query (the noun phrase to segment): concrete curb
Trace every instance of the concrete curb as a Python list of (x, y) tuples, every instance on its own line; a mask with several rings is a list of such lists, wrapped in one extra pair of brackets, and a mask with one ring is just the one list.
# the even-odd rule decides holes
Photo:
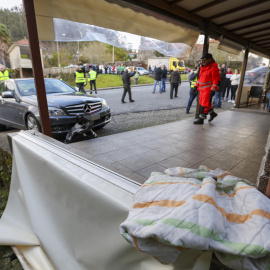
[[(97, 88), (97, 91), (103, 90), (107, 90), (114, 89), (122, 88), (124, 86), (117, 86), (115, 87), (99, 88)], [(149, 83), (151, 84), (143, 84), (135, 85), (131, 85), (132, 89), (134, 87), (147, 86), (154, 85), (154, 83)], [(170, 84), (170, 82), (166, 82), (166, 84)], [(181, 81), (184, 82), (188, 82), (186, 79), (185, 81)], [(86, 91), (91, 91), (88, 89), (86, 89)]]

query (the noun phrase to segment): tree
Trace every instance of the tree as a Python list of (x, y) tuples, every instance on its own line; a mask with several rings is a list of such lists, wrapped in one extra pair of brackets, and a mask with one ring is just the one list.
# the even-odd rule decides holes
[[(117, 47), (114, 47), (114, 60), (117, 61), (126, 61), (128, 58), (129, 57), (125, 50)], [(113, 46), (111, 45), (106, 45), (107, 49), (107, 52), (111, 54), (112, 56), (113, 50)]]
[(10, 32), (5, 25), (1, 24), (0, 25), (0, 53), (1, 57), (3, 60), (4, 66), (5, 64), (5, 60), (7, 59), (8, 55), (7, 51), (8, 51), (9, 46), (11, 42), (11, 37)]
[(164, 54), (159, 53), (158, 51), (154, 51), (154, 55), (157, 57), (164, 57)]

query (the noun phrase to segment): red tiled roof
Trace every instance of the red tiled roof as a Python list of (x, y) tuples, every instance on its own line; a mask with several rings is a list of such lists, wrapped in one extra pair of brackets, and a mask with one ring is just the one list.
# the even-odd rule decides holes
[[(29, 47), (29, 43), (28, 39), (24, 39), (17, 41), (13, 42), (13, 44), (18, 45), (28, 45)], [(39, 43), (40, 46), (43, 47), (44, 47), (43, 44)]]

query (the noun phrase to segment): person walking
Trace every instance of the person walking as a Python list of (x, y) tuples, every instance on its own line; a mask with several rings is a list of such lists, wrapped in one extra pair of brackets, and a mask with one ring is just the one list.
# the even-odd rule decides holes
[(130, 88), (131, 83), (130, 81), (130, 77), (134, 76), (136, 72), (135, 71), (128, 73), (128, 68), (125, 68), (124, 72), (122, 76), (123, 86), (124, 86), (124, 90), (121, 101), (123, 102), (121, 103), (125, 103), (125, 99), (126, 93), (128, 93), (130, 102), (134, 102), (135, 100), (132, 99), (131, 86)]
[(152, 76), (155, 75), (155, 66), (152, 66)]
[(173, 94), (174, 92), (174, 96), (176, 99), (178, 92), (178, 88), (181, 84), (181, 78), (180, 74), (177, 67), (176, 69), (175, 67), (175, 71), (172, 72), (170, 78), (170, 99), (173, 99)]
[(155, 70), (154, 81), (154, 85), (153, 92), (151, 93), (155, 93), (157, 83), (159, 83), (159, 85), (160, 95), (162, 92), (162, 86), (161, 82), (162, 76), (162, 70), (160, 64)]
[(203, 66), (201, 67), (199, 76), (198, 80), (194, 86), (200, 91), (199, 100), (200, 106), (200, 110), (199, 119), (198, 119), (192, 123), (197, 124), (204, 124), (204, 119), (206, 119), (209, 112), (210, 114), (210, 119), (207, 121), (211, 122), (217, 115), (212, 107), (212, 97), (215, 95), (215, 91), (218, 90), (218, 84), (220, 80), (220, 75), (218, 67), (213, 58), (212, 54), (206, 53), (202, 58), (203, 62)]
[(76, 84), (79, 89), (79, 91), (86, 94), (86, 90), (85, 92), (84, 87), (86, 83), (85, 74), (83, 69), (82, 66), (77, 66), (76, 69), (75, 76), (76, 80)]
[(150, 64), (148, 70), (149, 68), (149, 77), (151, 74), (151, 66)]
[(167, 69), (165, 65), (163, 66), (162, 75), (162, 92), (166, 92), (166, 87), (167, 73)]
[(190, 109), (194, 100), (197, 96), (198, 95), (198, 91), (196, 87), (195, 86), (196, 83), (198, 79), (199, 73), (199, 65), (195, 71), (194, 70), (190, 77), (191, 84), (190, 85), (190, 98), (189, 96), (188, 104), (186, 108), (186, 114), (189, 114)]
[(240, 78), (240, 76), (239, 69), (236, 69), (235, 72), (230, 79), (231, 83), (231, 101), (229, 101), (227, 102), (235, 103), (235, 95), (239, 84)]
[[(223, 100), (228, 101), (228, 99), (231, 89), (231, 82), (230, 78), (232, 77), (233, 73), (231, 68), (228, 68), (226, 74), (226, 82), (225, 91), (223, 93)], [(226, 99), (225, 97), (226, 95)]]
[(97, 93), (96, 84), (97, 72), (92, 69), (90, 69), (89, 75), (89, 79), (88, 79), (90, 83), (90, 94), (92, 94), (93, 87), (94, 87), (95, 93), (96, 95)]
[(222, 97), (224, 90), (225, 92), (226, 82), (226, 73), (224, 69), (225, 68), (220, 68), (220, 77), (221, 79), (219, 83), (219, 88), (216, 92), (215, 94), (214, 107), (217, 108), (221, 108), (222, 106)]
[(4, 65), (1, 65), (0, 68), (0, 82), (8, 79), (11, 78), (9, 71), (6, 69)]
[(136, 85), (138, 84), (139, 72), (137, 70), (134, 76)]

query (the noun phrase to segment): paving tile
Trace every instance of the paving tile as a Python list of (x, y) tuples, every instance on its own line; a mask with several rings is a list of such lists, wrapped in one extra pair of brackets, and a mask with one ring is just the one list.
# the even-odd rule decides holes
[(141, 156), (141, 157), (149, 160), (155, 163), (157, 163), (165, 159), (167, 159), (172, 156), (171, 155), (167, 153), (162, 152), (157, 150), (150, 150), (152, 151), (145, 152), (139, 155)]
[(178, 145), (171, 144), (169, 145), (163, 146), (156, 149), (157, 151), (161, 151), (160, 152), (169, 154), (170, 157), (175, 156), (187, 150), (183, 148), (182, 148)]
[(165, 173), (163, 172), (167, 169), (166, 167), (159, 164), (156, 164), (152, 165), (143, 169), (137, 171), (137, 173), (148, 179), (150, 176), (152, 172), (156, 172)]
[(158, 163), (160, 165), (165, 167), (166, 168), (181, 167), (185, 167), (189, 168), (190, 167), (190, 163), (188, 161), (180, 159), (181, 158), (176, 156), (171, 158), (170, 158), (162, 161)]
[(136, 145), (132, 145), (123, 149), (126, 149), (124, 150), (131, 153), (135, 156), (151, 150), (152, 150), (152, 149), (144, 145), (140, 144), (134, 144)]
[(155, 162), (151, 160), (143, 158), (140, 156), (133, 156), (133, 157), (117, 162), (119, 163), (130, 169), (135, 172), (138, 170), (142, 169), (154, 164)]
[(151, 149), (156, 149), (162, 146), (162, 142), (161, 144), (160, 141), (151, 140), (151, 141), (142, 142), (141, 145), (145, 146)]

